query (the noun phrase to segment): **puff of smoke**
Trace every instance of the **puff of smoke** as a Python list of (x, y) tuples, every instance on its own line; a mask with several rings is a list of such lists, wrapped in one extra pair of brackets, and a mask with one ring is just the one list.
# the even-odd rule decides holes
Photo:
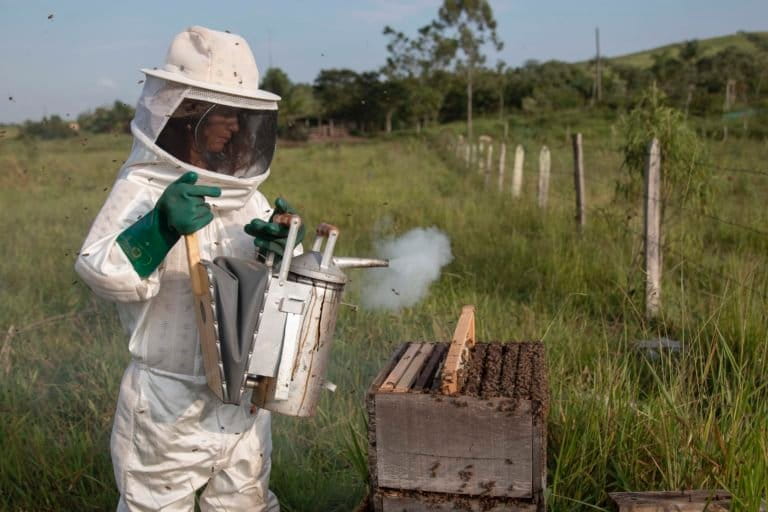
[(375, 243), (377, 257), (390, 259), (390, 267), (380, 269), (373, 269), (365, 273), (361, 303), (364, 308), (397, 311), (404, 307), (409, 307), (419, 302), (427, 293), (430, 285), (439, 278), (442, 267), (451, 262), (453, 258), (449, 239), (447, 235), (435, 227), (413, 229), (400, 237), (381, 240)]

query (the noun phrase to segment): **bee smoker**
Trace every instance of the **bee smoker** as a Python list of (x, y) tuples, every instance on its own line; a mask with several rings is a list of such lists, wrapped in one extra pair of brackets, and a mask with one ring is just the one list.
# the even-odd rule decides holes
[[(239, 404), (248, 389), (252, 389), (251, 401), (256, 406), (278, 413), (291, 416), (312, 416), (315, 412), (321, 388), (334, 388), (325, 378), (339, 305), (347, 278), (342, 269), (389, 266), (388, 260), (342, 257), (334, 257), (333, 253), (339, 232), (334, 225), (320, 224), (311, 250), (297, 256), (287, 249), (280, 265), (276, 265), (274, 253), (268, 253), (264, 262), (225, 257), (216, 258), (213, 262), (199, 259), (194, 235), (186, 236), (188, 255), (206, 376), (209, 388), (225, 403)], [(302, 220), (298, 215), (283, 214), (272, 220), (290, 227), (285, 247), (294, 247)]]

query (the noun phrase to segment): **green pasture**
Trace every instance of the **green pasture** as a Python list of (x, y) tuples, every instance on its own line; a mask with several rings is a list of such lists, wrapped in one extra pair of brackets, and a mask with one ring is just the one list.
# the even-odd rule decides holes
[[(712, 55), (731, 46), (747, 52), (753, 52), (758, 51), (755, 43), (748, 38), (747, 33), (741, 32), (736, 33), (723, 36), (707, 38), (699, 40), (700, 49), (702, 54), (706, 56)], [(661, 46), (650, 50), (641, 51), (614, 57), (609, 59), (611, 63), (630, 65), (642, 68), (648, 68), (654, 63), (653, 56), (658, 54), (667, 53), (672, 57), (678, 57), (681, 50), (685, 43), (683, 42)], [(764, 36), (767, 32), (753, 32), (758, 35)]]
[[(393, 349), (404, 341), (449, 339), (462, 304), (476, 304), (478, 336), (482, 341), (543, 339), (548, 351), (550, 392), (547, 495), (550, 511), (606, 510), (608, 491), (723, 487), (733, 493), (738, 510), (754, 511), (768, 490), (768, 355), (765, 257), (768, 244), (767, 176), (726, 169), (765, 170), (766, 145), (753, 141), (711, 142), (715, 189), (708, 213), (756, 228), (751, 231), (670, 206), (668, 212), (662, 318), (650, 324), (644, 320), (640, 198), (615, 193), (623, 174), (613, 121), (576, 117), (510, 124), (510, 142), (527, 148), (523, 198), (513, 201), (508, 181), (500, 194), (495, 174), (486, 189), (483, 176), (464, 167), (445, 146), (459, 126), (428, 130), (427, 134), (280, 149), (263, 192), (272, 200), (280, 194), (292, 201), (311, 225), (325, 220), (341, 227), (338, 254), (370, 256), (377, 237), (402, 234), (414, 227), (436, 226), (450, 236), (454, 257), (422, 303), (397, 313), (341, 309), (329, 378), (339, 389), (323, 397), (318, 415), (310, 419), (275, 418), (272, 485), (286, 511), (345, 511), (353, 509), (366, 492), (364, 390)], [(100, 136), (48, 142), (0, 139), (0, 214), (4, 225), (0, 253), (0, 510), (110, 510), (117, 500), (107, 446), (119, 381), (129, 354), (112, 306), (95, 299), (73, 273), (74, 257), (130, 146), (129, 137)], [(588, 201), (587, 227), (580, 232), (575, 225), (571, 155), (566, 135), (584, 130)], [(536, 163), (542, 142), (552, 148), (552, 192), (546, 212), (536, 207)], [(683, 353), (650, 360), (635, 353), (632, 341), (665, 335), (683, 342)], [(360, 294), (360, 271), (354, 271), (345, 302), (355, 303)], [(501, 122), (483, 119), (475, 129), (501, 135)], [(511, 173), (512, 149), (507, 151), (508, 177)]]

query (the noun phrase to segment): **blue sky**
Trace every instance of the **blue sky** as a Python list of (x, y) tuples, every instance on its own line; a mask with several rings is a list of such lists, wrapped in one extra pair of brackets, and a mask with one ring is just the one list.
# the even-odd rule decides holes
[[(245, 0), (165, 2), (159, 1), (108, 2), (88, 0), (48, 1), (28, 0), (0, 1), (0, 123), (40, 118), (44, 113), (76, 116), (79, 112), (120, 99), (133, 105), (141, 89), (139, 68), (161, 65), (172, 36), (189, 25), (198, 24), (241, 34), (249, 41), (262, 72), (271, 64), (285, 70), (293, 81), (312, 82), (322, 68), (347, 67), (360, 71), (376, 69), (386, 61), (385, 40), (380, 31), (387, 24), (411, 34), (434, 17), (442, 0)], [(611, 0), (491, 0), (505, 47), (499, 55), (489, 55), (489, 64), (500, 58), (516, 66), (528, 59), (577, 61), (589, 58), (594, 53), (594, 27), (600, 26), (603, 54), (618, 55), (687, 39), (709, 37), (744, 30), (768, 30), (768, 0)]]

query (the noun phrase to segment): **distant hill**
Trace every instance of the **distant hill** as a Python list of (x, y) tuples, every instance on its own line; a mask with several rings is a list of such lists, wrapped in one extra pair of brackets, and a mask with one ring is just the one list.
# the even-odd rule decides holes
[[(768, 32), (739, 32), (734, 34), (697, 40), (699, 45), (700, 52), (702, 56), (712, 55), (730, 46), (734, 46), (748, 52), (768, 52)], [(642, 68), (649, 68), (653, 63), (653, 55), (667, 52), (673, 57), (678, 57), (680, 50), (687, 43), (684, 41), (621, 56), (605, 58), (611, 63), (629, 65)], [(761, 49), (760, 44), (764, 45)], [(762, 40), (762, 42), (755, 41)]]

